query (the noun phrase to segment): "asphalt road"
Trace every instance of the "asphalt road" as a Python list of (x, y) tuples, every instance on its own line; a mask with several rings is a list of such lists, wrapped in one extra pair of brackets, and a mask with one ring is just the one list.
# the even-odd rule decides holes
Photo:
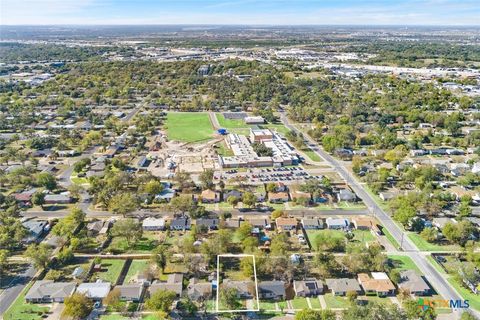
[(25, 287), (34, 275), (35, 275), (36, 271), (32, 265), (22, 274), (15, 278), (5, 290), (0, 295), (0, 315), (4, 315), (3, 314), (15, 300)]
[[(427, 280), (436, 290), (441, 295), (446, 299), (463, 300), (457, 292), (439, 272), (430, 264), (425, 255), (421, 253), (418, 249), (409, 239), (406, 234), (397, 226), (389, 215), (381, 208), (378, 205), (373, 198), (350, 172), (344, 167), (342, 163), (323, 150), (310, 136), (304, 135), (307, 142), (311, 149), (333, 167), (336, 171), (351, 187), (354, 191), (364, 202), (367, 207), (391, 234), (397, 242), (402, 244), (402, 248), (415, 263), (425, 276)], [(287, 128), (294, 131), (299, 132), (297, 128), (291, 125), (285, 114), (281, 113), (281, 119)], [(454, 310), (455, 316), (459, 317), (461, 310)], [(480, 313), (470, 309), (473, 312), (479, 317)]]

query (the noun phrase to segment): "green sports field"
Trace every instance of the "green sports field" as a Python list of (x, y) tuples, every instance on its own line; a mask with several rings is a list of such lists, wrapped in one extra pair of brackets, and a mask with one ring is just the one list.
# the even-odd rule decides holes
[(172, 140), (184, 142), (200, 142), (208, 140), (212, 138), (214, 133), (214, 130), (211, 124), (207, 113), (181, 112), (168, 112), (165, 126), (167, 130), (167, 135), (169, 140)]

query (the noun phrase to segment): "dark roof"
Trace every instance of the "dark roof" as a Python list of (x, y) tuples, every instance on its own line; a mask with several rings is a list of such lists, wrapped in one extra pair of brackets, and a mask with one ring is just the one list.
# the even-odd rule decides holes
[(276, 295), (276, 296), (285, 295), (285, 286), (284, 282), (280, 281), (263, 281), (258, 284), (259, 293), (263, 293), (270, 292)]

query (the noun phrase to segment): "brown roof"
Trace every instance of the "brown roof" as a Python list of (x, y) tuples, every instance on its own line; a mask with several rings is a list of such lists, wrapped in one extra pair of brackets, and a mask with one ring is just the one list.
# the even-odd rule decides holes
[(217, 199), (217, 192), (209, 189), (207, 189), (203, 191), (202, 190), (201, 197), (204, 199), (210, 200), (214, 200)]
[(297, 219), (295, 218), (286, 218), (280, 217), (275, 220), (277, 227), (286, 226), (292, 226), (292, 225), (296, 226), (297, 224)]
[(367, 217), (356, 217), (352, 219), (352, 221), (356, 226), (357, 227), (365, 227), (372, 228), (375, 224), (373, 220), (371, 218)]
[(371, 278), (368, 274), (364, 273), (360, 273), (359, 275), (358, 273), (358, 280), (361, 285), (364, 289), (366, 291), (387, 292), (392, 291), (390, 290), (395, 290), (395, 287), (392, 282), (388, 279), (375, 279)]

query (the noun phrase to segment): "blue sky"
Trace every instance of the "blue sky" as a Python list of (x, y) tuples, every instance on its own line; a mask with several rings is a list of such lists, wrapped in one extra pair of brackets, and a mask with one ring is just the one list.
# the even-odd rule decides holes
[(318, 24), (409, 25), (480, 25), (480, 0), (319, 0), (0, 0), (0, 24), (276, 24)]

